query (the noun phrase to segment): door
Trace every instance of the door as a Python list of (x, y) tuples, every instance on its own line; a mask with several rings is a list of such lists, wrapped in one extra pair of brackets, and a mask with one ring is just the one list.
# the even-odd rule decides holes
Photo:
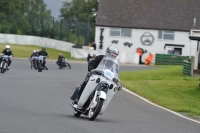
[(174, 48), (174, 55), (182, 55), (182, 48)]

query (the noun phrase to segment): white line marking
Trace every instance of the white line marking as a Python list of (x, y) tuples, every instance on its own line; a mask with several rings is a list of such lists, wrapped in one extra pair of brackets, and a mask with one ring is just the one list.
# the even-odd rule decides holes
[(128, 93), (132, 94), (137, 97), (150, 104), (165, 110), (170, 112), (176, 115), (186, 119), (200, 124), (200, 121), (195, 120), (182, 115), (178, 113), (168, 109), (160, 106), (154, 103), (153, 103), (146, 99), (136, 94), (137, 93), (132, 92), (129, 90), (123, 87), (123, 90), (127, 91)]

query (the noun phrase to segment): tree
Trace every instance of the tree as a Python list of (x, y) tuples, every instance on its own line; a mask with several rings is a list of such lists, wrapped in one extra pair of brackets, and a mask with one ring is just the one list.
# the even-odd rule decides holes
[(0, 0), (0, 32), (4, 33), (23, 34), (31, 34), (34, 30), (37, 31), (43, 31), (41, 30), (44, 26), (44, 19), (51, 18), (51, 11), (46, 9), (46, 5), (44, 4), (43, 0)]
[[(71, 2), (64, 2), (62, 8), (60, 9), (60, 13), (61, 13), (60, 17), (73, 21), (77, 21), (81, 22), (90, 23), (92, 25), (96, 24), (95, 23), (95, 18), (92, 13), (92, 10), (93, 8), (97, 10), (98, 6), (98, 4), (97, 0), (74, 0)], [(96, 28), (92, 26), (92, 28), (90, 31), (90, 41), (93, 41), (94, 39), (94, 34), (95, 30), (93, 28)]]

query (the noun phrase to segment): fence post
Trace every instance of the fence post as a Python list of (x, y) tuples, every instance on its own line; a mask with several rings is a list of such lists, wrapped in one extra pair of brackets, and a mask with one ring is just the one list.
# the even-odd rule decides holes
[(194, 63), (191, 62), (191, 76), (193, 76), (194, 72)]
[(51, 38), (54, 38), (54, 17), (52, 17), (52, 29), (51, 34)]
[(44, 37), (44, 17), (42, 17), (42, 37)]
[(90, 41), (90, 32), (91, 26), (89, 22), (88, 25), (88, 45)]
[(68, 28), (67, 33), (67, 40), (69, 43), (70, 39), (70, 29), (71, 31), (70, 19), (68, 22), (67, 30)]
[(84, 33), (85, 36), (84, 45), (87, 46), (88, 35), (87, 31), (88, 29), (86, 24), (85, 26), (85, 35)]
[(80, 22), (78, 22), (78, 45), (80, 42)]
[(85, 46), (88, 46), (89, 45), (89, 41), (90, 37), (89, 39), (90, 31), (90, 25), (91, 24), (87, 23), (85, 33)]
[(60, 24), (60, 40), (62, 40), (62, 20), (64, 19), (61, 19)]
[(33, 17), (31, 17), (31, 25), (32, 29), (31, 27), (32, 35), (36, 35), (34, 33), (33, 21)]
[(14, 34), (14, 21), (15, 23), (14, 19), (14, 15), (12, 15), (12, 28), (11, 33)]

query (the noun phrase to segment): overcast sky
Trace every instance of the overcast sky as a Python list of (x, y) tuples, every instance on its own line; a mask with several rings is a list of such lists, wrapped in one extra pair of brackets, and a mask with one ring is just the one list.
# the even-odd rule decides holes
[(44, 3), (47, 4), (47, 9), (51, 9), (51, 13), (53, 17), (58, 18), (60, 14), (60, 8), (62, 7), (62, 3), (66, 1), (68, 1), (68, 2), (73, 0), (44, 0)]

